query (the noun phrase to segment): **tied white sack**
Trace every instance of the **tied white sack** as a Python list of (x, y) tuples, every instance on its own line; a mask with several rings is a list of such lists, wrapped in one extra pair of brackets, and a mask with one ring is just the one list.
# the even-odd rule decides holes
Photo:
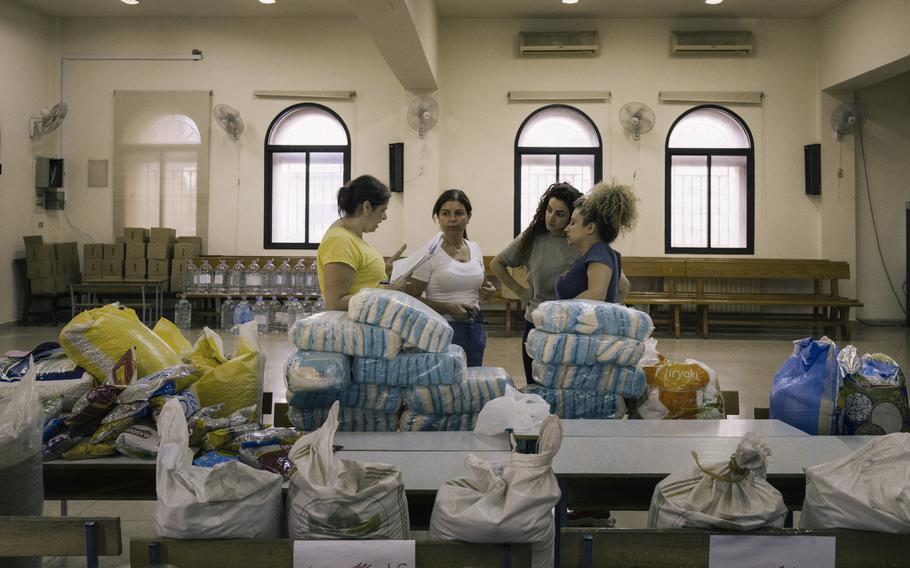
[(513, 451), (508, 463), (488, 462), (470, 454), (464, 464), (473, 475), (448, 481), (438, 491), (430, 522), (430, 533), (437, 538), (478, 543), (532, 543), (532, 566), (539, 568), (553, 566), (553, 544), (555, 528), (552, 510), (559, 500), (561, 492), (551, 465), (560, 448), (562, 439), (562, 426), (558, 417), (550, 415), (544, 420), (540, 430), (537, 454), (521, 454)]
[(160, 443), (157, 458), (156, 478), (157, 504), (154, 521), (159, 537), (191, 539), (242, 538), (280, 538), (282, 534), (282, 476), (271, 472), (254, 469), (238, 461), (225, 462), (209, 468), (192, 465), (193, 452), (189, 449), (187, 424), (180, 402), (171, 399), (164, 406), (158, 420)]
[(837, 528), (894, 533), (910, 533), (910, 439), (910, 433), (894, 433), (877, 437), (849, 455), (834, 461), (806, 468), (807, 485), (800, 522), (800, 528)]
[(505, 394), (486, 403), (478, 415), (474, 431), (478, 433), (491, 436), (500, 434), (509, 429), (516, 431), (537, 431), (546, 417), (550, 414), (550, 405), (540, 395), (523, 393), (508, 384), (505, 388)]
[(772, 452), (756, 433), (750, 432), (740, 441), (734, 454), (726, 461), (701, 464), (696, 453), (692, 452), (696, 466), (672, 474), (656, 485), (649, 511), (648, 528), (713, 528), (746, 531), (764, 527), (783, 527), (787, 510), (780, 492), (766, 481), (767, 459)]
[(339, 402), (334, 402), (324, 423), (319, 429), (300, 438), (289, 451), (289, 456), (297, 469), (290, 481), (287, 500), (288, 536), (293, 539), (353, 540), (358, 539), (406, 540), (410, 537), (408, 507), (400, 471), (392, 465), (376, 463), (361, 463), (353, 460), (335, 459), (333, 455), (333, 439), (338, 426)]

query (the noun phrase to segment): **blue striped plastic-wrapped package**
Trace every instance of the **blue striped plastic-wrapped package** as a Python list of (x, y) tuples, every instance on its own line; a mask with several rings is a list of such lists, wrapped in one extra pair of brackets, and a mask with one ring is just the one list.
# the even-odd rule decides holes
[(353, 363), (353, 381), (361, 383), (372, 383), (393, 386), (446, 385), (462, 381), (467, 367), (465, 352), (460, 346), (451, 343), (446, 350), (440, 353), (403, 352), (393, 359), (355, 357)]
[(298, 349), (309, 351), (319, 351), (343, 353), (349, 355), (392, 359), (401, 349), (401, 337), (390, 330), (354, 321), (344, 312), (330, 311), (315, 314), (297, 321), (288, 332), (289, 337)]
[(612, 363), (617, 365), (630, 366), (638, 364), (645, 350), (645, 344), (638, 340), (624, 337), (603, 335), (556, 334), (534, 329), (529, 332), (525, 346), (528, 355), (533, 359), (542, 363), (560, 363), (572, 365), (593, 365), (599, 363)]
[(353, 320), (390, 330), (401, 336), (405, 343), (422, 351), (433, 352), (440, 352), (445, 350), (451, 342), (454, 331), (445, 318), (417, 299), (405, 293), (392, 290), (362, 289), (350, 299), (348, 313)]
[(593, 300), (582, 300), (563, 300), (542, 302), (531, 314), (533, 323), (537, 329), (552, 333), (573, 333), (589, 335), (607, 335), (625, 337), (640, 340), (646, 340), (654, 330), (653, 322), (647, 313), (617, 304)]

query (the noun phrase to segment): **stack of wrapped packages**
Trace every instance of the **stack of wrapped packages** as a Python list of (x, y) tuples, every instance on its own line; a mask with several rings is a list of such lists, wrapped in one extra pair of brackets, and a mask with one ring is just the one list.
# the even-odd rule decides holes
[(564, 419), (610, 419), (624, 417), (627, 408), (624, 399), (638, 399), (646, 390), (646, 376), (638, 365), (645, 352), (646, 343), (654, 328), (652, 321), (646, 313), (616, 304), (590, 300), (543, 301), (532, 313), (532, 320), (536, 328), (529, 333), (525, 346), (528, 354), (533, 360), (532, 369), (533, 377), (537, 384), (527, 386), (524, 391), (540, 395), (551, 405), (551, 412)]
[(351, 298), (348, 312), (323, 312), (297, 321), (288, 334), (299, 350), (290, 357), (286, 366), (287, 395), (290, 421), (300, 429), (312, 431), (323, 423), (333, 402), (340, 401), (339, 429), (343, 431), (372, 431), (471, 430), (485, 402), (502, 395), (511, 378), (505, 370), (492, 367), (467, 368), (464, 350), (450, 342), (454, 331), (444, 318), (418, 300), (404, 293), (390, 290), (363, 289)]

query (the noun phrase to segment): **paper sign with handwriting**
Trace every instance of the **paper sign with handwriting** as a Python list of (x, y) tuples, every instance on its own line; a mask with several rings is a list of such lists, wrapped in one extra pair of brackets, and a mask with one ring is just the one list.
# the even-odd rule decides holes
[(709, 568), (835, 568), (836, 537), (798, 536), (713, 535), (710, 537)]
[(415, 544), (413, 540), (403, 541), (381, 540), (360, 540), (354, 541), (346, 540), (296, 540), (294, 544), (293, 568), (415, 568)]

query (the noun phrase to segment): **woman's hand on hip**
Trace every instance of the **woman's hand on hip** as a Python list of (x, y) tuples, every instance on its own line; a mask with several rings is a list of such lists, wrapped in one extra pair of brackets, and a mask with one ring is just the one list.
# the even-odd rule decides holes
[(452, 316), (455, 321), (466, 321), (469, 317), (469, 309), (473, 307), (471, 304), (453, 303), (448, 303), (448, 314)]

